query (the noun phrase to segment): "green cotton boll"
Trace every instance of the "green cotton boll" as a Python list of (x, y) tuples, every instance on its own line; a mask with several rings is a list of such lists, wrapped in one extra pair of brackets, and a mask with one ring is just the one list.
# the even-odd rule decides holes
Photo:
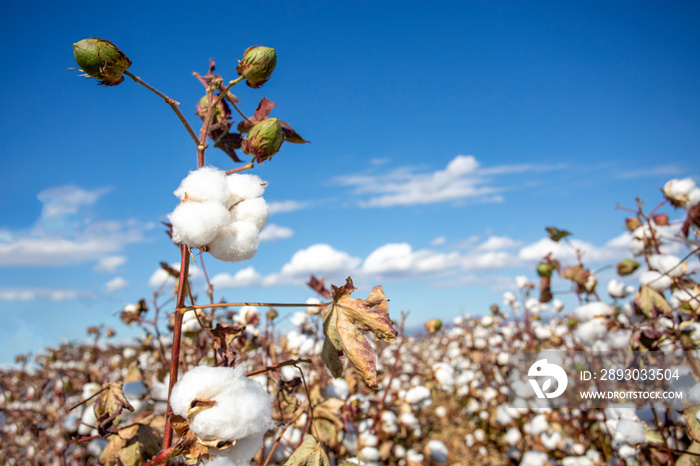
[(278, 152), (284, 140), (284, 135), (280, 121), (275, 118), (269, 118), (257, 123), (252, 127), (249, 133), (242, 143), (241, 148), (244, 153), (255, 156), (258, 164), (270, 158)]
[(249, 48), (245, 51), (242, 59), (237, 67), (237, 71), (238, 75), (243, 76), (246, 80), (246, 84), (252, 88), (259, 88), (270, 78), (276, 66), (276, 54), (275, 49), (262, 46), (254, 46)]
[(124, 71), (130, 67), (132, 63), (126, 55), (110, 41), (104, 39), (94, 38), (88, 38), (73, 44), (74, 57), (81, 70), (88, 76), (97, 79), (100, 85), (109, 86), (119, 85), (124, 79), (123, 75)]

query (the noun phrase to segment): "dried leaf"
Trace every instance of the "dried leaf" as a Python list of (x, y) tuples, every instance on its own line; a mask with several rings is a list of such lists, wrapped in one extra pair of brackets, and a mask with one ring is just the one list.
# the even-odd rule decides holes
[(309, 143), (311, 142), (304, 139), (287, 123), (279, 119), (284, 135), (284, 139), (289, 142), (298, 144)]
[(700, 454), (700, 442), (694, 440), (689, 447), (685, 451), (686, 453), (682, 454), (679, 458), (675, 460), (675, 466), (696, 466), (698, 463), (698, 454)]
[(700, 422), (698, 422), (696, 415), (699, 410), (700, 412), (700, 406), (691, 406), (683, 409), (683, 415), (687, 423), (688, 428), (691, 438), (695, 441), (700, 441)]
[(352, 280), (348, 278), (346, 284), (339, 288), (331, 286), (333, 304), (324, 310), (324, 332), (325, 338), (322, 356), (325, 363), (335, 377), (339, 377), (342, 373), (342, 366), (337, 353), (341, 351), (348, 358), (368, 386), (377, 389), (375, 351), (360, 331), (372, 331), (375, 338), (390, 342), (395, 341), (398, 333), (393, 327), (393, 323), (384, 305), (388, 299), (384, 294), (381, 286), (375, 286), (366, 301), (349, 297), (355, 289)]
[(235, 151), (241, 148), (243, 137), (238, 133), (232, 133), (228, 132), (220, 136), (211, 138), (215, 141), (214, 146), (224, 151), (234, 162), (238, 163), (242, 162)]
[(233, 367), (235, 363), (237, 355), (233, 348), (233, 343), (236, 338), (242, 334), (244, 327), (235, 325), (218, 323), (216, 327), (211, 332), (213, 339), (213, 346), (217, 353), (221, 359), (219, 365), (226, 367)]
[(327, 299), (331, 297), (331, 293), (326, 289), (324, 285), (325, 279), (319, 279), (312, 274), (308, 283), (307, 281), (307, 285), (311, 288), (317, 293)]
[(561, 230), (555, 227), (546, 227), (546, 230), (550, 239), (556, 242), (558, 242), (562, 239), (568, 236), (572, 235), (572, 233), (566, 230)]
[(158, 454), (160, 450), (160, 440), (151, 427), (143, 424), (134, 424), (134, 425), (119, 429), (116, 435), (109, 436), (109, 442), (100, 455), (100, 463), (109, 466), (133, 466), (142, 465), (150, 458)]
[(647, 285), (644, 285), (636, 292), (633, 304), (636, 310), (649, 318), (654, 318), (661, 314), (665, 314), (671, 310), (670, 306), (663, 296), (662, 294)]
[(100, 436), (104, 437), (107, 435), (118, 432), (116, 428), (113, 424), (116, 417), (120, 415), (125, 408), (131, 411), (135, 410), (124, 395), (122, 389), (122, 383), (109, 383), (103, 391), (98, 396), (94, 406), (94, 410), (97, 420), (97, 426)]
[(292, 455), (284, 464), (284, 466), (330, 466), (329, 460), (324, 450), (315, 438), (308, 434), (303, 443), (296, 449)]

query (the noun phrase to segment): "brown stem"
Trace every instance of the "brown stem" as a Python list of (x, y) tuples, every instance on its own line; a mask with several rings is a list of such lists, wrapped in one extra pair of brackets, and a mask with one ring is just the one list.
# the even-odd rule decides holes
[[(167, 409), (165, 430), (163, 442), (163, 450), (167, 449), (171, 446), (172, 438), (172, 428), (170, 422), (170, 417), (172, 414), (172, 409), (170, 405), (170, 397), (172, 389), (178, 378), (179, 360), (180, 346), (183, 314), (176, 311), (175, 319), (170, 367), (170, 376), (168, 392), (168, 405)], [(186, 296), (185, 291), (187, 287), (188, 272), (189, 266), (189, 253), (187, 245), (181, 244), (181, 261), (179, 279), (177, 294), (177, 309), (183, 307)]]
[(299, 359), (289, 360), (270, 366), (252, 371), (246, 373), (247, 378), (248, 377), (261, 374), (267, 372), (278, 369), (285, 366), (294, 365), (301, 363), (311, 364), (313, 362), (309, 359), (297, 358)]
[(123, 73), (139, 84), (145, 87), (156, 94), (164, 100), (174, 111), (196, 144), (199, 145), (199, 141), (196, 135), (191, 127), (186, 120), (181, 112), (178, 107), (179, 103), (173, 99), (163, 94), (159, 91), (146, 83), (140, 79), (140, 78), (125, 70)]
[(250, 302), (238, 302), (236, 303), (222, 303), (186, 306), (179, 306), (177, 309), (180, 313), (192, 310), (208, 308), (231, 307), (249, 306), (268, 307), (325, 307), (332, 303), (331, 302), (316, 304), (311, 304), (303, 303), (305, 304), (293, 303), (272, 303)]

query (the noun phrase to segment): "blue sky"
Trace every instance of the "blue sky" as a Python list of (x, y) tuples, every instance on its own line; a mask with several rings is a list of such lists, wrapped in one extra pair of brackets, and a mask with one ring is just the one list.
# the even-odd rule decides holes
[[(194, 126), (194, 104), (204, 92), (191, 71), (205, 73), (209, 57), (217, 59), (217, 72), (233, 80), (237, 61), (248, 46), (258, 44), (276, 47), (279, 59), (274, 76), (262, 89), (233, 88), (249, 114), (263, 96), (279, 103), (272, 114), (287, 121), (313, 144), (284, 146), (280, 153), (254, 172), (270, 183), (265, 196), (273, 210), (265, 240), (253, 261), (231, 265), (204, 258), (218, 295), (233, 300), (302, 302), (312, 294), (302, 285), (312, 271), (337, 283), (352, 274), (361, 296), (380, 283), (391, 300), (392, 316), (406, 309), (415, 324), (436, 316), (448, 319), (461, 313), (482, 314), (514, 285), (514, 276), (529, 273), (546, 248), (544, 226), (555, 225), (572, 231), (590, 250), (589, 257), (602, 266), (629, 255), (622, 242), (624, 212), (615, 209), (616, 203), (633, 206), (635, 195), (658, 203), (662, 186), (669, 178), (690, 176), (699, 182), (700, 112), (700, 32), (696, 26), (700, 11), (696, 2), (585, 2), (446, 2), (428, 7), (422, 2), (356, 2), (339, 4), (308, 2), (237, 3), (207, 10), (201, 2), (106, 3), (93, 2), (10, 4), (0, 20), (6, 72), (0, 78), (3, 153), (0, 177), (0, 311), (4, 318), (0, 362), (9, 362), (13, 354), (84, 336), (87, 325), (112, 324), (122, 337), (130, 334), (113, 315), (125, 304), (153, 296), (152, 277), (160, 261), (177, 262), (178, 253), (159, 225), (178, 202), (171, 193), (196, 162), (193, 144), (166, 104), (131, 81), (113, 88), (102, 88), (75, 72), (71, 44), (90, 35), (110, 39), (134, 62), (131, 71), (178, 101)], [(225, 169), (235, 168), (224, 154), (211, 148), (206, 163)]]

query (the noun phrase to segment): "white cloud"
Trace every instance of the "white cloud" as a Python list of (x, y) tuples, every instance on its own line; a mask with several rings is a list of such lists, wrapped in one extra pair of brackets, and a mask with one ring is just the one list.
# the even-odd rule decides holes
[(259, 241), (276, 241), (281, 239), (285, 239), (289, 238), (293, 236), (293, 230), (287, 227), (283, 227), (275, 224), (268, 224), (264, 228), (259, 235)]
[(252, 267), (247, 267), (240, 270), (233, 275), (226, 273), (218, 274), (211, 279), (212, 285), (216, 288), (227, 288), (248, 287), (261, 286), (264, 278)]
[(455, 252), (447, 253), (440, 253), (428, 250), (413, 251), (411, 246), (407, 243), (389, 243), (374, 250), (364, 261), (361, 271), (366, 274), (388, 277), (417, 277), (442, 273), (452, 268), (458, 263), (459, 253)]
[(29, 233), (3, 231), (3, 239), (0, 243), (0, 266), (63, 266), (103, 260), (108, 256), (120, 251), (128, 244), (142, 241), (144, 232), (154, 227), (152, 223), (144, 224), (134, 220), (120, 221), (103, 221), (87, 219), (76, 220), (69, 216), (76, 213), (82, 208), (93, 205), (108, 189), (104, 188), (92, 191), (84, 190), (75, 186), (64, 186), (46, 189), (37, 196), (44, 204), (41, 215)]
[(291, 200), (284, 201), (271, 202), (268, 204), (269, 214), (272, 215), (280, 213), (289, 212), (303, 209), (307, 207), (307, 203)]
[(20, 301), (24, 302), (29, 301), (65, 301), (77, 299), (92, 299), (96, 298), (95, 294), (91, 292), (83, 290), (67, 289), (43, 288), (0, 288), (0, 301)]
[(516, 267), (522, 264), (519, 261), (508, 253), (503, 251), (487, 251), (489, 252), (480, 253), (472, 252), (461, 257), (461, 264), (462, 270), (471, 272), (478, 271), (485, 271)]
[(446, 238), (443, 236), (438, 236), (431, 241), (430, 244), (434, 246), (444, 245), (446, 242)]
[(361, 262), (360, 258), (353, 257), (346, 253), (335, 249), (327, 244), (315, 244), (305, 249), (299, 250), (294, 254), (289, 262), (282, 267), (281, 274), (288, 277), (300, 277), (307, 278), (311, 273), (319, 275), (328, 276), (346, 275), (353, 271)]
[(62, 216), (68, 214), (76, 214), (81, 207), (93, 206), (101, 196), (110, 190), (107, 188), (100, 188), (92, 191), (83, 189), (74, 185), (67, 185), (63, 186), (53, 187), (42, 190), (36, 197), (43, 203), (41, 216), (45, 218)]
[(620, 173), (617, 177), (619, 178), (626, 179), (642, 177), (659, 176), (675, 176), (684, 173), (684, 170), (677, 164), (669, 164), (648, 168), (631, 170)]
[(115, 273), (118, 267), (126, 263), (127, 259), (126, 257), (117, 255), (111, 256), (112, 255), (101, 258), (93, 268), (93, 270), (97, 272), (110, 273)]
[(128, 282), (124, 278), (120, 277), (116, 277), (109, 281), (105, 285), (105, 293), (108, 294), (118, 290), (126, 288), (128, 286)]
[(478, 250), (486, 251), (490, 251), (513, 248), (521, 245), (522, 242), (513, 240), (506, 236), (491, 236), (483, 243), (478, 246)]
[(386, 207), (437, 203), (470, 199), (480, 202), (501, 202), (505, 199), (499, 193), (507, 189), (502, 187), (491, 186), (489, 176), (530, 171), (544, 171), (563, 168), (564, 165), (549, 166), (529, 164), (499, 166), (482, 169), (474, 156), (458, 155), (450, 161), (444, 169), (425, 173), (415, 173), (411, 167), (402, 167), (377, 175), (348, 175), (336, 177), (335, 181), (341, 185), (353, 187), (357, 195), (370, 194), (370, 199), (361, 201), (360, 205), (367, 207)]

